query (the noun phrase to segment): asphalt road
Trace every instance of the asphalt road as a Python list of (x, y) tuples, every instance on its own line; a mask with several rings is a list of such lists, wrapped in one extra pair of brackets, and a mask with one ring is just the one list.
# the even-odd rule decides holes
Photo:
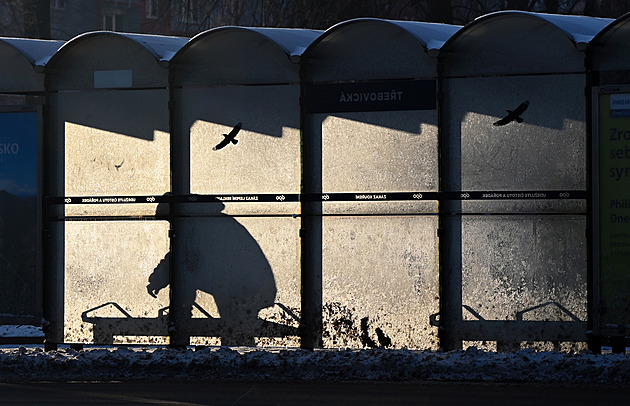
[(486, 406), (541, 405), (567, 406), (588, 405), (629, 405), (630, 388), (620, 387), (596, 387), (508, 385), (405, 383), (260, 382), (119, 382), (100, 383), (78, 382), (74, 383), (0, 383), (0, 405), (214, 405), (218, 406), (269, 405), (424, 405), (436, 406), (449, 405), (482, 405)]

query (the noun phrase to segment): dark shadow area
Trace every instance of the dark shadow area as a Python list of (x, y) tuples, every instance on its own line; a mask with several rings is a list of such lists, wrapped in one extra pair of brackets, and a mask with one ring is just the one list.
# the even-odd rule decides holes
[[(208, 217), (177, 217), (173, 219), (174, 238), (172, 238), (171, 305), (172, 322), (175, 328), (175, 341), (183, 343), (190, 336), (220, 336), (222, 345), (252, 345), (260, 327), (259, 311), (274, 305), (277, 290), (273, 273), (271, 267), (259, 245), (246, 228), (233, 218), (221, 213), (225, 206), (217, 200), (213, 205)], [(198, 290), (212, 295), (220, 318), (209, 325), (205, 322), (212, 319), (192, 319), (193, 306)], [(158, 265), (149, 278), (148, 292), (154, 294), (167, 285), (169, 272), (166, 267)]]
[[(444, 96), (447, 107), (446, 114), (452, 117), (451, 123), (465, 123), (467, 114), (474, 113), (484, 116), (476, 120), (474, 126), (488, 126), (487, 134), (502, 134), (509, 125), (518, 128), (522, 123), (530, 126), (559, 130), (565, 129), (567, 120), (585, 122), (587, 114), (583, 93), (585, 74), (567, 74), (565, 75), (544, 75), (465, 78), (448, 78)], [(515, 112), (514, 117), (505, 114), (511, 111)], [(507, 116), (514, 119), (501, 122)], [(496, 124), (494, 130), (492, 126), (496, 121), (502, 124)], [(516, 116), (523, 120), (517, 122)], [(466, 110), (459, 114), (457, 110)], [(525, 107), (524, 100), (529, 101)]]
[[(114, 90), (91, 90), (71, 92), (59, 92), (55, 97), (59, 98), (60, 118), (65, 122), (150, 141), (154, 140), (154, 131), (169, 132), (168, 120), (142, 119), (152, 117), (159, 113), (168, 118), (167, 101), (167, 89), (136, 89), (124, 90), (116, 89)], [(59, 121), (59, 125), (63, 125), (63, 122)], [(73, 106), (67, 109), (66, 106)]]
[(0, 318), (33, 318), (38, 311), (35, 307), (36, 301), (37, 237), (37, 198), (33, 196), (22, 197), (13, 195), (4, 190), (0, 190), (0, 283), (2, 287), (2, 294), (0, 298)]
[[(93, 324), (93, 340), (95, 344), (114, 344), (114, 336), (135, 336), (139, 335), (144, 336), (160, 336), (164, 334), (164, 327), (168, 322), (168, 309), (160, 309), (156, 318), (134, 318), (117, 303), (113, 302), (108, 302), (85, 311), (81, 315), (82, 321)], [(93, 312), (110, 307), (115, 308), (122, 315), (119, 317), (100, 317), (92, 315)]]
[[(420, 131), (422, 123), (434, 121), (426, 118), (428, 114), (435, 113), (436, 105), (435, 80), (411, 80), (405, 81), (393, 80), (391, 81), (347, 83), (334, 83), (308, 84), (304, 85), (303, 108), (306, 114), (322, 114), (356, 120), (362, 123), (408, 132), (413, 134)], [(392, 120), (391, 116), (383, 113), (388, 112), (394, 113), (413, 110), (418, 111), (418, 121), (408, 120)]]
[(38, 168), (40, 161), (39, 149), (41, 137), (39, 126), (41, 122), (41, 113), (38, 107), (24, 104), (26, 100), (22, 96), (8, 97), (0, 98), (9, 105), (0, 107), (0, 284), (1, 288), (0, 301), (0, 323), (12, 325), (23, 324), (41, 325), (41, 287), (41, 234), (40, 183)]
[[(244, 131), (266, 136), (279, 138), (283, 136), (284, 127), (300, 129), (299, 114), (299, 85), (281, 85), (239, 86), (188, 88), (178, 88), (173, 90), (175, 103), (178, 107), (178, 112), (175, 118), (176, 128), (189, 132), (198, 121), (226, 126), (232, 129), (239, 122), (243, 123), (242, 130), (236, 139), (242, 138)], [(208, 134), (208, 142), (217, 144), (224, 139), (220, 131), (215, 134)]]

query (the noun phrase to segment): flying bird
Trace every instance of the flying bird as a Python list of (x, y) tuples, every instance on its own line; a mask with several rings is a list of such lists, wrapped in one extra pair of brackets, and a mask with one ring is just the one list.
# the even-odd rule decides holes
[(519, 105), (515, 110), (506, 110), (508, 115), (501, 119), (493, 123), (494, 126), (502, 126), (507, 124), (513, 121), (520, 123), (524, 120), (519, 116), (526, 111), (529, 105), (529, 101), (525, 101)]
[(241, 131), (242, 123), (240, 122), (236, 124), (236, 126), (228, 133), (230, 134), (222, 134), (224, 137), (224, 139), (212, 149), (216, 151), (221, 149), (228, 145), (230, 143), (232, 143), (236, 145), (239, 141), (235, 139), (236, 135), (239, 133), (240, 129)]

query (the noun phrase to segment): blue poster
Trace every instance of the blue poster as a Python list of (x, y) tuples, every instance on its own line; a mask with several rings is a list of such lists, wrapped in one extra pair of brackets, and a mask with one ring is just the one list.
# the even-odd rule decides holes
[(28, 317), (35, 315), (38, 247), (38, 163), (38, 121), (39, 113), (35, 111), (0, 111), (0, 317), (5, 323), (13, 317)]
[(37, 196), (37, 142), (38, 126), (37, 122), (38, 116), (37, 112), (9, 112), (0, 114), (0, 191), (4, 191), (14, 196)]

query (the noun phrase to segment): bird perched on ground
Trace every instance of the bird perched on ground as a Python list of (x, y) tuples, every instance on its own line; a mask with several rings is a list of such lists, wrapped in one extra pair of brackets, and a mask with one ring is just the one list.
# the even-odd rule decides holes
[(390, 338), (386, 335), (384, 333), (381, 329), (377, 327), (375, 330), (377, 337), (378, 340), (382, 348), (386, 348), (390, 346), (391, 344), (391, 338)]
[(368, 331), (369, 325), (368, 327), (369, 318), (367, 317), (363, 317), (360, 322), (361, 328), (361, 332), (360, 339), (363, 345), (370, 348), (374, 348), (378, 346), (377, 345), (369, 336)]
[(519, 123), (523, 122), (523, 119), (519, 116), (526, 111), (529, 105), (529, 101), (525, 101), (519, 105), (515, 110), (506, 110), (508, 115), (501, 119), (493, 123), (494, 126), (502, 126), (507, 124), (513, 121), (517, 121)]
[(230, 143), (232, 143), (236, 145), (239, 141), (235, 139), (236, 135), (239, 133), (240, 129), (241, 131), (242, 123), (240, 122), (236, 124), (236, 126), (228, 133), (230, 134), (222, 134), (224, 137), (224, 139), (212, 149), (216, 151), (221, 149), (228, 145)]

